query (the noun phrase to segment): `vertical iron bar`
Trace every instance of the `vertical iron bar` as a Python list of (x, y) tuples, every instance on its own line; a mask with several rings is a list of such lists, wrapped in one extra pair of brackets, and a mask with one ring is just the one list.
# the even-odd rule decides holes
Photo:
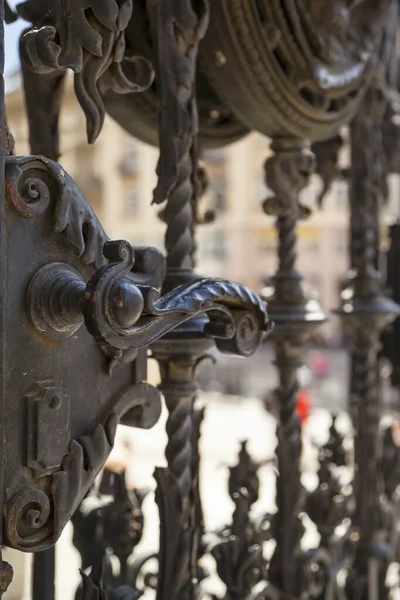
[(266, 185), (277, 195), (264, 201), (264, 209), (267, 214), (277, 216), (276, 227), (278, 234), (278, 252), (279, 264), (274, 279), (274, 290), (268, 301), (271, 319), (276, 325), (272, 334), (276, 355), (276, 364), (279, 374), (279, 386), (276, 392), (278, 401), (277, 452), (278, 471), (276, 496), (277, 510), (274, 523), (276, 548), (270, 564), (269, 579), (283, 597), (300, 595), (302, 590), (299, 563), (300, 542), (303, 532), (300, 516), (303, 498), (300, 476), (301, 424), (296, 411), (298, 386), (297, 375), (301, 362), (302, 345), (314, 328), (326, 319), (318, 302), (307, 297), (302, 289), (301, 276), (296, 269), (297, 255), (297, 223), (299, 218), (308, 216), (308, 210), (299, 203), (299, 192), (307, 186), (314, 167), (314, 158), (305, 142), (293, 139), (274, 140), (271, 147), (275, 154), (266, 161)]
[[(381, 126), (387, 102), (380, 87), (377, 83), (368, 92), (362, 106), (350, 127), (351, 160), (352, 164), (350, 194), (352, 243), (350, 261), (356, 272), (349, 282), (352, 294), (346, 293), (338, 312), (344, 323), (351, 331), (352, 341), (350, 392), (350, 410), (354, 426), (355, 482), (356, 509), (353, 519), (352, 539), (355, 544), (355, 558), (346, 583), (346, 590), (349, 597), (358, 600), (380, 600), (388, 596), (385, 580), (388, 564), (388, 556), (382, 544), (385, 534), (381, 502), (382, 480), (377, 464), (379, 455), (381, 403), (378, 357), (381, 331), (398, 313), (399, 307), (382, 293), (382, 284), (377, 267), (377, 256), (379, 249), (379, 216), (382, 193), (382, 180), (380, 168), (382, 153)], [(375, 593), (378, 580), (379, 594)]]
[[(165, 242), (167, 254), (167, 274), (164, 286), (165, 292), (194, 279), (194, 221), (193, 202), (196, 191), (197, 158), (196, 141), (198, 122), (195, 87), (196, 66), (198, 46), (208, 26), (208, 4), (204, 2), (193, 3), (189, 0), (148, 0), (147, 4), (156, 54), (156, 71), (160, 110), (160, 158), (158, 166), (159, 181), (154, 193), (154, 203), (166, 202), (164, 217), (167, 227)], [(161, 378), (160, 388), (164, 395), (169, 414), (166, 427), (168, 436), (166, 451), (168, 469), (157, 469), (156, 474), (158, 485), (156, 498), (160, 509), (161, 532), (160, 537), (160, 571), (156, 600), (190, 600), (197, 596), (198, 511), (198, 489), (194, 471), (194, 405), (197, 389), (194, 372), (199, 359), (213, 344), (203, 336), (204, 318), (192, 320), (153, 345), (153, 353), (160, 366)]]
[(55, 567), (55, 546), (45, 551), (34, 554), (33, 565), (32, 588), (32, 600), (55, 600), (55, 576), (56, 572)]

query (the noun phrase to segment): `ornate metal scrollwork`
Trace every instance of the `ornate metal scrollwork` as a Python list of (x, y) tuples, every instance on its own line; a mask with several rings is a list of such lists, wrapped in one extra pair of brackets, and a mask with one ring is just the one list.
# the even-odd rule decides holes
[(138, 384), (113, 400), (100, 416), (91, 433), (71, 442), (67, 451), (62, 460), (60, 468), (49, 472), (31, 482), (26, 481), (20, 490), (9, 498), (6, 505), (7, 541), (13, 547), (23, 551), (42, 550), (55, 543), (67, 523), (71, 518), (102, 468), (113, 446), (117, 423), (126, 415), (129, 415), (129, 424), (134, 427), (151, 428), (157, 421), (161, 412), (160, 398), (156, 390), (147, 384)]
[[(75, 535), (86, 568), (76, 600), (137, 600), (147, 584), (160, 600), (217, 599), (200, 587), (208, 572), (201, 559), (208, 553), (215, 557), (217, 574), (226, 586), (226, 600), (369, 598), (388, 598), (388, 567), (399, 559), (399, 522), (398, 449), (389, 430), (383, 434), (384, 452), (380, 455), (378, 350), (381, 331), (400, 309), (384, 295), (378, 275), (379, 243), (378, 203), (387, 193), (387, 173), (396, 170), (398, 126), (394, 99), (399, 90), (397, 44), (399, 13), (397, 0), (63, 0), (26, 0), (15, 10), (33, 26), (21, 36), (20, 46), (33, 153), (48, 156), (10, 157), (12, 145), (0, 102), (0, 163), (5, 158), (5, 199), (0, 193), (0, 281), (0, 416), (3, 454), (0, 466), (5, 545), (33, 553), (53, 545), (91, 487), (112, 447), (118, 422), (144, 429), (152, 427), (160, 417), (162, 393), (167, 410), (166, 467), (156, 469), (156, 500), (160, 514), (160, 550), (130, 564), (128, 560), (144, 529), (139, 497), (128, 491), (122, 475), (108, 489), (114, 500), (85, 515), (75, 512), (76, 535), (87, 529), (97, 540), (90, 549)], [(198, 200), (202, 186), (198, 146), (225, 144), (244, 135), (250, 128), (272, 137), (272, 155), (265, 164), (266, 183), (273, 194), (262, 204), (265, 212), (276, 217), (279, 263), (268, 298), (278, 373), (276, 514), (254, 518), (251, 510), (259, 494), (258, 467), (243, 444), (237, 467), (231, 469), (229, 492), (235, 506), (232, 523), (217, 533), (216, 544), (206, 545), (199, 485), (199, 441), (202, 412), (196, 409), (196, 368), (212, 348), (242, 356), (252, 355), (270, 327), (265, 303), (244, 286), (220, 279), (205, 279), (195, 275), (195, 226), (214, 217), (198, 213)], [(328, 442), (320, 449), (316, 489), (305, 491), (300, 470), (302, 431), (296, 408), (302, 346), (325, 317), (315, 297), (305, 294), (297, 268), (297, 223), (311, 213), (299, 198), (316, 167), (325, 184), (319, 201), (335, 177), (346, 175), (338, 170), (339, 127), (355, 117), (350, 126), (352, 154), (351, 191), (352, 266), (356, 270), (339, 311), (353, 338), (350, 411), (355, 425), (355, 479), (352, 491), (342, 483), (341, 469), (347, 469), (343, 441), (333, 421)], [(158, 133), (160, 156), (154, 202), (164, 206), (166, 259), (156, 249), (131, 246), (125, 241), (110, 241), (76, 184), (58, 163), (58, 119), (67, 69), (73, 70), (76, 94), (87, 118), (88, 141), (93, 142), (101, 131), (106, 110), (129, 131), (155, 145)], [(305, 553), (302, 547), (306, 511), (320, 533), (319, 546)], [(148, 350), (160, 365), (161, 382), (157, 390), (146, 381)], [(0, 598), (12, 578), (10, 566), (0, 561)], [(0, 3), (0, 18), (12, 22), (17, 16), (6, 2)], [(121, 565), (119, 576), (111, 572), (110, 548)], [(159, 568), (143, 574), (152, 560)], [(263, 552), (273, 538), (274, 552)]]
[[(128, 490), (125, 481), (125, 473), (116, 473), (106, 469), (103, 473), (98, 489), (92, 489), (72, 518), (74, 529), (73, 541), (82, 558), (82, 567), (87, 573), (88, 567), (95, 566), (94, 572), (101, 568), (104, 587), (109, 588), (123, 586), (124, 591), (141, 595), (136, 586), (135, 575), (131, 572), (136, 568), (137, 560), (133, 566), (127, 562), (133, 550), (140, 542), (143, 532), (144, 518), (141, 506), (148, 490)], [(112, 572), (110, 556), (110, 551), (118, 559), (120, 566), (120, 571), (118, 575)], [(80, 598), (89, 582), (85, 577), (83, 584), (76, 597)]]
[(224, 280), (200, 279), (180, 286), (160, 297), (156, 290), (150, 289), (147, 294), (139, 296), (134, 288), (127, 289), (124, 296), (131, 305), (131, 310), (127, 310), (127, 317), (132, 323), (125, 323), (113, 316), (111, 306), (117, 303), (112, 299), (113, 288), (121, 277), (132, 269), (134, 258), (132, 250), (126, 243), (112, 243), (106, 247), (106, 256), (111, 260), (119, 259), (121, 261), (103, 269), (90, 280), (85, 293), (83, 308), (86, 324), (89, 330), (102, 346), (124, 350), (141, 347), (152, 343), (184, 322), (200, 314), (209, 313), (209, 323), (205, 323), (205, 333), (211, 337), (215, 337), (217, 346), (226, 351), (243, 355), (252, 354), (261, 342), (262, 332), (268, 329), (265, 306), (259, 298), (245, 287)]
[(246, 356), (253, 354), (261, 342), (263, 332), (268, 331), (268, 320), (265, 306), (259, 298), (244, 286), (222, 280), (200, 279), (178, 287), (162, 297), (155, 288), (136, 284), (128, 278), (135, 261), (133, 248), (125, 242), (107, 242), (105, 246), (105, 257), (112, 263), (97, 271), (86, 285), (72, 268), (55, 263), (47, 265), (36, 273), (29, 286), (27, 301), (30, 318), (37, 329), (47, 337), (72, 335), (84, 318), (88, 330), (98, 342), (107, 355), (113, 358), (121, 358), (122, 352), (144, 348), (189, 319), (201, 314), (209, 313), (209, 322), (204, 323), (205, 334), (216, 339), (217, 346), (223, 351)]
[[(73, 334), (84, 318), (89, 330), (108, 353), (139, 349), (146, 346), (187, 320), (201, 313), (210, 312), (210, 322), (204, 325), (208, 334), (217, 338), (217, 345), (225, 351), (246, 355), (253, 353), (261, 340), (261, 332), (267, 328), (266, 308), (257, 296), (242, 286), (221, 280), (198, 280), (187, 284), (160, 297), (156, 288), (161, 285), (164, 273), (161, 256), (150, 249), (134, 250), (124, 242), (107, 242), (107, 237), (97, 218), (73, 181), (58, 164), (41, 157), (8, 159), (6, 168), (7, 196), (13, 210), (22, 217), (35, 218), (53, 209), (54, 232), (63, 234), (67, 242), (75, 249), (84, 265), (105, 266), (94, 273), (86, 285), (81, 276), (72, 267), (58, 263), (45, 265), (32, 278), (28, 292), (27, 305), (31, 321), (42, 335), (51, 339), (59, 339)], [(113, 263), (105, 267), (109, 259)]]
[(68, 244), (74, 248), (84, 265), (99, 267), (105, 264), (106, 260), (103, 254), (103, 246), (108, 238), (94, 212), (72, 179), (59, 164), (40, 156), (32, 157), (11, 157), (7, 159), (6, 168), (6, 189), (7, 199), (12, 209), (20, 216), (26, 218), (33, 218), (41, 216), (47, 211), (52, 213), (53, 229), (55, 233), (63, 234)]
[[(87, 117), (89, 142), (93, 143), (100, 133), (104, 121), (105, 111), (102, 95), (110, 89), (119, 94), (144, 91), (153, 81), (153, 71), (150, 63), (142, 57), (127, 57), (125, 53), (125, 40), (124, 33), (132, 14), (132, 0), (121, 2), (117, 0), (83, 0), (79, 2), (55, 0), (51, 5), (54, 23), (38, 28), (34, 28), (25, 34), (21, 43), (21, 57), (26, 67), (34, 72), (44, 75), (71, 69), (75, 72), (75, 88), (78, 99)], [(22, 10), (23, 15), (29, 18), (32, 13), (29, 5)]]
[(344, 437), (337, 429), (335, 415), (332, 420), (327, 443), (319, 449), (318, 462), (318, 486), (311, 492), (307, 493), (305, 503), (305, 510), (310, 519), (316, 524), (320, 537), (319, 546), (304, 554), (302, 563), (303, 581), (303, 589), (314, 599), (321, 599), (336, 592), (339, 586), (339, 574), (351, 565), (353, 557), (351, 541), (351, 533), (350, 520), (354, 511), (354, 498), (351, 487), (343, 479), (342, 469), (348, 467), (348, 454), (344, 446)]
[(278, 269), (274, 277), (274, 290), (268, 298), (269, 308), (276, 326), (273, 332), (273, 339), (276, 355), (276, 364), (279, 374), (279, 386), (276, 391), (279, 409), (277, 431), (278, 444), (276, 449), (277, 465), (279, 473), (277, 479), (277, 513), (274, 517), (276, 548), (269, 565), (269, 580), (282, 594), (292, 596), (302, 589), (302, 583), (300, 543), (304, 530), (300, 517), (303, 508), (305, 495), (300, 478), (301, 424), (296, 410), (298, 385), (297, 376), (301, 361), (302, 344), (306, 341), (314, 328), (325, 321), (325, 317), (317, 300), (306, 295), (302, 287), (302, 278), (296, 269), (297, 255), (297, 223), (299, 218), (307, 217), (311, 212), (299, 201), (299, 193), (308, 183), (314, 167), (314, 158), (307, 145), (297, 140), (280, 139), (273, 141), (272, 147), (276, 154), (267, 160), (265, 168), (267, 184), (276, 195), (265, 201), (263, 207), (266, 213), (277, 215), (276, 226), (278, 237)]
[(43, 480), (48, 484), (48, 490), (42, 489), (26, 482), (20, 491), (11, 496), (6, 505), (6, 517), (7, 541), (13, 547), (24, 551), (41, 550), (54, 544), (102, 467), (112, 447), (117, 423), (117, 416), (112, 414), (104, 426), (98, 424), (91, 435), (76, 441), (72, 441), (67, 455), (63, 458), (62, 470), (52, 475), (49, 481)]
[[(258, 470), (260, 466), (251, 459), (247, 450), (246, 443), (242, 443), (238, 464), (230, 469), (229, 486), (229, 494), (235, 506), (231, 525), (225, 528), (218, 536), (217, 542), (212, 544), (211, 551), (212, 555), (216, 561), (218, 574), (227, 587), (227, 596), (231, 599), (250, 598), (254, 588), (261, 580), (265, 574), (262, 545), (250, 517), (250, 511), (253, 504), (258, 500), (259, 488)], [(260, 594), (259, 598), (265, 597)]]
[[(323, 139), (334, 136), (341, 125), (350, 120), (366, 90), (377, 59), (377, 51), (383, 36), (391, 4), (390, 0), (378, 4), (373, 0), (349, 3), (342, 0), (326, 3), (303, 0), (288, 1), (284, 0), (224, 0), (210, 3), (211, 18), (206, 40), (200, 51), (200, 67), (223, 100), (248, 127), (271, 137), (291, 136), (303, 139)], [(247, 65), (237, 71), (235, 65)]]
[(330, 139), (312, 143), (312, 152), (314, 153), (316, 160), (315, 171), (321, 178), (323, 185), (318, 197), (318, 205), (320, 209), (322, 206), (324, 197), (330, 189), (332, 184), (335, 180), (344, 178), (343, 170), (340, 169), (338, 163), (339, 157), (339, 153), (343, 146), (344, 142), (343, 137), (339, 134)]
[(383, 197), (381, 183), (381, 154), (382, 146), (381, 127), (388, 100), (381, 80), (377, 78), (366, 96), (362, 109), (351, 124), (350, 131), (352, 163), (350, 192), (351, 222), (353, 233), (351, 252), (351, 264), (356, 273), (350, 277), (348, 298), (344, 292), (341, 307), (337, 312), (352, 335), (352, 358), (349, 407), (355, 430), (354, 450), (356, 467), (354, 484), (356, 500), (352, 526), (355, 533), (354, 558), (346, 580), (346, 592), (349, 597), (367, 597), (374, 594), (384, 598), (387, 594), (386, 577), (390, 559), (385, 528), (385, 510), (381, 501), (382, 491), (382, 475), (379, 471), (380, 439), (380, 407), (381, 399), (378, 362), (379, 341), (382, 330), (399, 315), (399, 306), (391, 299), (384, 295), (378, 270), (379, 260), (379, 211)]
[[(40, 156), (22, 159), (7, 158), (6, 174), (8, 203), (15, 217), (34, 224), (44, 218), (51, 224), (55, 236), (61, 234), (62, 243), (79, 255), (81, 264), (92, 272), (87, 283), (81, 270), (67, 263), (47, 263), (35, 272), (28, 285), (26, 307), (31, 323), (40, 335), (51, 340), (61, 342), (75, 335), (82, 321), (109, 358), (127, 364), (134, 359), (139, 360), (139, 351), (193, 317), (209, 314), (203, 323), (204, 335), (214, 337), (220, 349), (247, 356), (255, 351), (269, 325), (265, 304), (245, 287), (221, 280), (202, 279), (190, 282), (161, 296), (158, 290), (164, 276), (163, 261), (160, 254), (150, 249), (134, 249), (125, 242), (110, 242), (93, 212), (72, 180), (59, 165)], [(39, 454), (32, 457), (31, 469), (40, 458), (45, 469), (32, 485), (26, 482), (7, 499), (7, 543), (22, 550), (43, 549), (54, 543), (102, 466), (112, 446), (116, 422), (122, 419), (131, 426), (151, 428), (157, 420), (161, 411), (159, 393), (145, 382), (120, 388), (98, 414), (98, 421), (91, 434), (76, 438), (61, 454), (59, 464), (44, 463)]]
[[(213, 338), (222, 351), (248, 356), (256, 350), (269, 326), (265, 303), (243, 286), (222, 280), (209, 280), (191, 277), (180, 286), (161, 294), (160, 290), (165, 278), (164, 258), (152, 248), (133, 248), (125, 242), (110, 242), (95, 215), (76, 185), (60, 165), (42, 156), (7, 159), (6, 176), (7, 228), (12, 228), (25, 255), (24, 269), (13, 279), (7, 303), (25, 288), (26, 321), (16, 323), (21, 344), (33, 332), (36, 355), (32, 349), (32, 371), (41, 374), (27, 389), (14, 382), (15, 392), (22, 395), (27, 406), (27, 428), (28, 450), (22, 475), (16, 479), (12, 471), (7, 473), (7, 492), (5, 513), (7, 544), (24, 551), (43, 550), (54, 544), (102, 467), (113, 443), (116, 424), (121, 421), (135, 427), (152, 427), (160, 415), (160, 393), (146, 382), (146, 355), (148, 346), (194, 320), (196, 324), (196, 336), (203, 339), (201, 353)], [(63, 4), (55, 2), (43, 25), (26, 33), (21, 44), (24, 67), (43, 75), (50, 86), (57, 85), (66, 68), (74, 69), (77, 94), (87, 114), (89, 138), (93, 141), (100, 131), (104, 113), (101, 95), (109, 87), (118, 92), (139, 91), (140, 86), (130, 84), (123, 69), (136, 66), (146, 85), (151, 84), (152, 72), (149, 62), (139, 59), (125, 60), (124, 30), (131, 15), (132, 2), (96, 2)], [(167, 192), (179, 199), (179, 177), (190, 178), (194, 139), (196, 131), (194, 98), (181, 99), (194, 128), (172, 159), (185, 163), (175, 179), (169, 180), (169, 167), (160, 177), (161, 188), (168, 181)], [(87, 376), (98, 379), (98, 399), (95, 385), (85, 397), (88, 406), (76, 411), (81, 397), (74, 375), (80, 350), (85, 355)], [(38, 14), (33, 3), (27, 2), (19, 8), (20, 13), (36, 22)], [(188, 46), (203, 33), (208, 18), (205, 3), (199, 18), (200, 29)], [(50, 155), (57, 155), (54, 139), (45, 141)], [(50, 447), (57, 434), (57, 451), (50, 456)], [(68, 365), (72, 355), (73, 359), (66, 378), (61, 364)], [(192, 200), (185, 191), (184, 199), (190, 209)], [(103, 368), (104, 353), (110, 364), (108, 370)], [(17, 252), (8, 236), (10, 254)], [(181, 35), (188, 25), (183, 17)], [(196, 347), (193, 368), (199, 358)], [(104, 352), (100, 353), (89, 332)], [(195, 54), (188, 59), (194, 66)]]

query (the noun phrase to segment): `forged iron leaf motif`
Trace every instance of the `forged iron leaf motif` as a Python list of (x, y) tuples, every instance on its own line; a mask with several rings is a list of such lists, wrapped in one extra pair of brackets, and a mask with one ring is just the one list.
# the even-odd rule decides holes
[(148, 61), (138, 56), (126, 57), (125, 52), (125, 31), (132, 14), (132, 0), (55, 0), (54, 23), (28, 31), (21, 40), (21, 57), (26, 67), (35, 72), (44, 74), (71, 68), (75, 73), (75, 92), (87, 118), (87, 130), (89, 143), (93, 143), (98, 136), (104, 123), (105, 111), (102, 95), (109, 89), (119, 94), (145, 91), (153, 82), (153, 69)]
[[(262, 545), (258, 543), (261, 537), (256, 530), (258, 524), (250, 516), (251, 507), (258, 500), (259, 486), (259, 480), (258, 471), (262, 463), (258, 463), (252, 460), (247, 450), (247, 442), (242, 442), (237, 465), (230, 468), (229, 485), (229, 494), (235, 506), (232, 520), (232, 524), (223, 529), (218, 535), (218, 541), (212, 545), (210, 550), (217, 563), (217, 571), (221, 579), (227, 585), (228, 598), (248, 598), (253, 589), (264, 577), (265, 562), (263, 556)], [(255, 597), (264, 598), (260, 595)]]
[[(102, 584), (109, 595), (114, 598), (116, 591), (115, 586), (125, 583), (130, 585), (119, 590), (132, 594), (136, 587), (136, 582), (132, 576), (131, 567), (127, 568), (127, 559), (140, 541), (143, 532), (144, 518), (141, 505), (149, 490), (127, 490), (125, 480), (125, 473), (116, 473), (106, 468), (103, 472), (98, 488), (94, 486), (72, 518), (72, 522), (74, 529), (73, 542), (80, 554), (84, 580), (77, 594), (78, 599), (82, 591), (94, 584), (94, 579)], [(118, 575), (113, 573), (111, 561), (111, 556), (117, 557), (120, 562), (120, 571)], [(94, 568), (88, 577), (87, 569), (95, 565), (101, 565), (101, 579), (95, 577), (98, 569)], [(142, 594), (138, 592), (137, 598)]]
[(76, 600), (107, 600), (107, 596), (102, 584), (101, 579), (97, 575), (97, 574), (93, 568), (92, 572), (88, 575), (81, 571), (82, 582), (81, 586), (76, 595)]
[(217, 570), (220, 577), (227, 586), (230, 593), (230, 597), (247, 598), (249, 594), (254, 587), (260, 580), (264, 561), (261, 547), (257, 545), (247, 547), (243, 547), (243, 541), (232, 535), (230, 539), (222, 540), (218, 545), (213, 548), (212, 553), (217, 562)]
[(102, 35), (97, 31), (95, 21), (91, 22), (91, 15), (105, 28), (112, 32), (125, 31), (132, 11), (132, 0), (125, 1), (121, 4), (117, 1), (91, 0), (65, 0), (56, 2), (57, 24), (62, 25), (58, 31), (60, 44), (59, 66), (71, 69), (76, 72), (80, 72), (83, 68), (84, 58), (84, 50), (95, 56), (102, 57), (103, 53)]
[[(315, 524), (321, 537), (319, 547), (304, 554), (301, 558), (301, 566), (303, 581), (303, 589), (313, 598), (322, 598), (325, 590), (329, 588), (335, 589), (337, 585), (337, 576), (341, 569), (351, 562), (351, 554), (349, 544), (349, 537), (350, 529), (348, 525), (354, 509), (352, 505), (353, 499), (350, 493), (349, 486), (344, 485), (341, 476), (341, 468), (348, 466), (348, 458), (344, 443), (345, 439), (336, 426), (336, 416), (333, 416), (327, 443), (319, 449), (318, 464), (318, 484), (315, 490), (307, 493), (305, 503), (305, 511), (309, 517)], [(341, 530), (337, 529), (340, 524)]]
[(343, 173), (338, 164), (339, 153), (344, 143), (342, 136), (338, 134), (333, 138), (326, 140), (316, 142), (311, 145), (311, 149), (314, 154), (316, 159), (315, 164), (315, 172), (321, 177), (323, 185), (322, 189), (318, 196), (318, 207), (322, 208), (324, 198), (330, 189), (334, 181), (338, 179), (343, 179)]
[(143, 532), (143, 515), (139, 500), (134, 492), (131, 492), (127, 489), (125, 479), (125, 472), (120, 474), (116, 473), (111, 473), (111, 490), (113, 497), (113, 502), (105, 507), (102, 512), (104, 537), (107, 548), (112, 548), (115, 555), (119, 560), (121, 567), (121, 571), (125, 572), (127, 561), (133, 550), (140, 542)]
[(229, 482), (229, 494), (232, 499), (235, 499), (235, 495), (239, 490), (244, 489), (247, 491), (249, 507), (251, 506), (258, 500), (259, 494), (259, 484), (260, 486), (258, 471), (262, 463), (258, 463), (254, 461), (248, 452), (247, 447), (247, 442), (242, 442), (239, 456), (239, 460), (237, 465), (229, 469), (230, 473)]

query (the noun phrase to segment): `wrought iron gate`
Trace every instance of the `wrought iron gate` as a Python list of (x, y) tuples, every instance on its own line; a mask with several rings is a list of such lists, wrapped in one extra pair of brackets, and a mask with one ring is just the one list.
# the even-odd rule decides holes
[[(3, 83), (0, 102), (1, 144), (1, 411), (2, 459), (0, 463), (4, 546), (35, 553), (33, 599), (54, 599), (54, 544), (71, 518), (75, 529), (74, 543), (82, 555), (82, 582), (77, 599), (135, 599), (152, 589), (157, 600), (205, 599), (203, 557), (211, 554), (226, 591), (225, 600), (355, 599), (382, 600), (399, 588), (386, 576), (399, 562), (399, 452), (390, 430), (380, 431), (380, 360), (383, 352), (393, 363), (392, 385), (398, 386), (398, 320), (390, 332), (386, 327), (399, 316), (398, 225), (392, 226), (386, 284), (380, 274), (380, 209), (387, 193), (387, 174), (398, 171), (398, 39), (399, 8), (397, 0), (69, 0), (25, 0), (14, 11), (2, 0), (0, 23), (22, 17), (29, 24), (19, 43), (33, 156), (15, 157), (12, 137), (6, 126)], [(352, 337), (349, 409), (354, 428), (354, 465), (350, 464), (334, 419), (328, 443), (319, 450), (318, 487), (311, 493), (300, 483), (301, 425), (295, 409), (303, 345), (326, 318), (315, 297), (306, 291), (297, 267), (297, 224), (310, 214), (299, 198), (316, 167), (327, 189), (336, 175), (341, 128), (348, 126), (352, 161), (349, 172), (351, 237), (348, 284), (337, 312)], [(279, 380), (277, 396), (276, 513), (255, 521), (250, 511), (259, 495), (258, 468), (243, 443), (237, 466), (230, 470), (229, 493), (235, 506), (231, 525), (216, 533), (210, 545), (204, 529), (199, 481), (199, 438), (203, 413), (196, 408), (196, 367), (211, 348), (245, 357), (254, 353), (268, 333), (274, 346)], [(227, 145), (253, 130), (271, 137), (272, 156), (265, 162), (265, 181), (271, 193), (263, 205), (264, 212), (275, 217), (278, 240), (278, 266), (271, 295), (262, 299), (241, 284), (195, 275), (195, 227), (203, 222), (197, 206), (207, 180), (199, 163), (200, 149)], [(126, 241), (110, 241), (86, 199), (59, 163), (58, 120), (66, 72), (74, 71), (75, 91), (86, 117), (89, 144), (96, 142), (107, 112), (132, 134), (161, 148), (153, 203), (163, 206), (166, 257), (155, 248), (130, 246)], [(143, 531), (142, 495), (127, 490), (123, 477), (103, 472), (100, 491), (92, 487), (113, 445), (117, 423), (150, 429), (160, 417), (162, 395), (168, 410), (166, 468), (155, 469), (161, 533), (158, 554), (130, 561)], [(301, 544), (306, 513), (320, 533), (319, 547), (305, 550)], [(158, 390), (146, 382), (148, 353), (158, 361), (162, 378)], [(13, 568), (1, 563), (0, 596), (7, 595)], [(345, 466), (354, 471), (353, 486), (343, 486), (339, 471)], [(79, 507), (88, 494), (98, 501), (89, 514)], [(120, 563), (120, 573), (112, 573), (110, 550)], [(114, 501), (104, 507), (100, 493), (110, 494)], [(273, 555), (267, 557), (264, 546), (274, 539)], [(4, 36), (2, 32), (0, 54), (4, 66)]]

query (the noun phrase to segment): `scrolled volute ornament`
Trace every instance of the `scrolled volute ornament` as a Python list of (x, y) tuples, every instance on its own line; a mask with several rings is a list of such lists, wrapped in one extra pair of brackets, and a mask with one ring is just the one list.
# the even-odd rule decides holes
[(87, 130), (89, 143), (93, 143), (101, 131), (105, 116), (105, 109), (102, 97), (108, 89), (118, 94), (145, 91), (151, 84), (154, 76), (151, 64), (144, 57), (134, 56), (127, 57), (125, 53), (125, 30), (132, 16), (132, 0), (56, 0), (54, 10), (54, 24), (32, 29), (25, 34), (21, 41), (21, 58), (27, 68), (36, 73), (44, 74), (71, 69), (75, 72), (75, 89), (77, 97), (87, 117)]
[(30, 481), (26, 478), (20, 486), (7, 500), (5, 509), (6, 543), (12, 547), (25, 552), (44, 550), (56, 543), (62, 532), (103, 467), (107, 458), (113, 447), (117, 424), (128, 416), (128, 424), (135, 427), (146, 429), (153, 427), (158, 420), (161, 413), (161, 402), (159, 392), (149, 384), (143, 383), (130, 388), (130, 393), (126, 392), (115, 397), (99, 416), (90, 433), (70, 442), (68, 450), (62, 461), (61, 468), (50, 475)]
[(69, 264), (57, 262), (44, 265), (31, 278), (27, 291), (26, 306), (30, 322), (43, 337), (53, 340), (64, 339), (73, 335), (84, 321), (88, 330), (110, 359), (120, 359), (123, 355), (145, 348), (192, 317), (207, 313), (208, 317), (204, 319), (204, 335), (214, 338), (220, 351), (246, 356), (251, 355), (259, 346), (263, 333), (268, 330), (268, 318), (265, 303), (245, 286), (220, 279), (197, 279), (181, 286), (160, 297), (158, 289), (163, 282), (165, 265), (162, 255), (153, 248), (133, 248), (125, 241), (109, 241), (96, 216), (74, 182), (58, 164), (41, 157), (30, 157), (23, 159), (11, 157), (6, 163), (6, 197), (11, 210), (26, 219), (46, 219), (53, 231), (63, 236), (67, 244), (73, 247), (83, 265), (98, 268), (86, 278)]
[(72, 246), (81, 259), (82, 264), (99, 267), (105, 263), (105, 258), (102, 251), (104, 244), (108, 238), (90, 205), (86, 200), (73, 180), (59, 164), (40, 156), (29, 156), (27, 157), (9, 157), (6, 161), (6, 198), (13, 211), (23, 218), (33, 218), (44, 216), (48, 211), (52, 211), (53, 231), (64, 236), (68, 244)]
[(6, 510), (8, 516), (7, 523), (7, 532), (9, 539), (14, 547), (25, 547), (28, 551), (30, 547), (34, 547), (44, 539), (45, 541), (51, 534), (51, 521), (50, 517), (51, 509), (51, 504), (48, 496), (44, 491), (37, 489), (25, 488), (13, 497)]
[(6, 539), (9, 546), (24, 552), (43, 550), (53, 545), (59, 537), (65, 525), (78, 507), (81, 500), (87, 492), (101, 469), (113, 445), (118, 420), (116, 414), (112, 414), (104, 426), (97, 424), (91, 434), (78, 440), (72, 440), (67, 454), (64, 458), (61, 470), (48, 477), (41, 478), (31, 485), (26, 479), (25, 485), (8, 499), (5, 509)]
[(180, 286), (160, 297), (156, 289), (130, 283), (125, 276), (132, 270), (135, 259), (134, 250), (126, 241), (108, 242), (103, 250), (110, 264), (98, 270), (88, 282), (83, 300), (83, 311), (86, 327), (106, 353), (111, 354), (148, 346), (186, 321), (198, 315), (208, 313), (209, 321), (205, 322), (204, 335), (215, 338), (217, 347), (222, 351), (247, 356), (255, 352), (261, 342), (263, 334), (269, 328), (266, 306), (260, 298), (244, 286), (220, 279), (199, 279)]

